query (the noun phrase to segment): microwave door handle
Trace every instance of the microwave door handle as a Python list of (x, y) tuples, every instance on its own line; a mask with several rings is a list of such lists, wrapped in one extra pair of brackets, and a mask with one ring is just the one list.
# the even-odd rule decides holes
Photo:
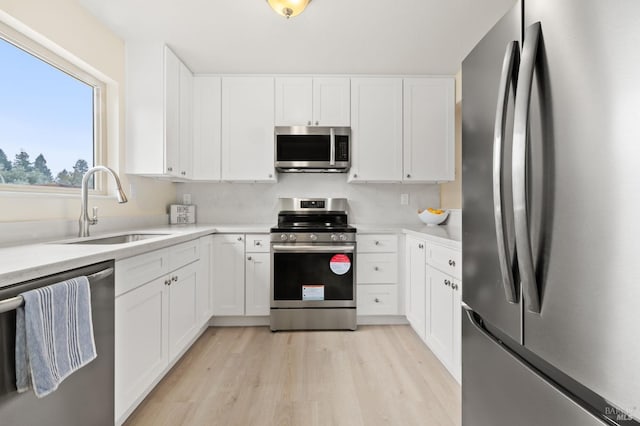
[(330, 128), (330, 160), (329, 164), (332, 166), (336, 165), (335, 164), (335, 133), (334, 128)]

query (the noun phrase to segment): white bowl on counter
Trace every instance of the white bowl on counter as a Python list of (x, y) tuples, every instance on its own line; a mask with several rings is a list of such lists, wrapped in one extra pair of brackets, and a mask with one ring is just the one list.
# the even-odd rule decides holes
[(449, 214), (449, 210), (445, 210), (443, 213), (439, 214), (432, 213), (425, 209), (425, 210), (418, 214), (420, 220), (428, 226), (435, 226), (440, 224), (444, 222), (447, 218)]

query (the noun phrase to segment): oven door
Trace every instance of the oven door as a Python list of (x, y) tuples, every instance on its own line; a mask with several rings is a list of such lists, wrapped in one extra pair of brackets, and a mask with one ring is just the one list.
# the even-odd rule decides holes
[(355, 243), (343, 244), (271, 244), (271, 308), (336, 307), (356, 307), (355, 276)]

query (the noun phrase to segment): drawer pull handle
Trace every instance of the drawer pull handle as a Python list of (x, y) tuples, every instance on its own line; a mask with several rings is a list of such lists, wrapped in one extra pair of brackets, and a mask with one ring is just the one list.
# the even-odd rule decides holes
[(255, 244), (257, 246), (261, 246), (261, 241), (256, 241)]
[(379, 267), (377, 266), (375, 266), (374, 269), (374, 271), (379, 271)]
[(374, 300), (375, 303), (380, 303), (380, 299), (376, 297)]
[(250, 257), (249, 255), (247, 258), (248, 261), (251, 261), (252, 259), (251, 255)]
[(379, 241), (375, 241), (375, 245), (377, 246), (381, 244), (380, 243)]
[(242, 237), (237, 237), (237, 241), (242, 241)]

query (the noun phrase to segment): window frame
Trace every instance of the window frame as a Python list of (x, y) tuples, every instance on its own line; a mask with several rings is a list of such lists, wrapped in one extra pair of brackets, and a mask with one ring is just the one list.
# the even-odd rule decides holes
[[(79, 60), (71, 54), (66, 54), (65, 57), (25, 34), (0, 21), (0, 39), (30, 54), (62, 72), (88, 85), (93, 87), (93, 150), (94, 156), (93, 165), (106, 165), (107, 155), (106, 151), (107, 145), (106, 122), (107, 102), (106, 98), (107, 90), (107, 83), (97, 77), (82, 67)], [(78, 195), (81, 188), (54, 187), (37, 185), (0, 184), (0, 193), (37, 193), (51, 195)], [(90, 194), (101, 195), (108, 195), (106, 182), (102, 173), (95, 173), (94, 178), (95, 187), (89, 190)]]

